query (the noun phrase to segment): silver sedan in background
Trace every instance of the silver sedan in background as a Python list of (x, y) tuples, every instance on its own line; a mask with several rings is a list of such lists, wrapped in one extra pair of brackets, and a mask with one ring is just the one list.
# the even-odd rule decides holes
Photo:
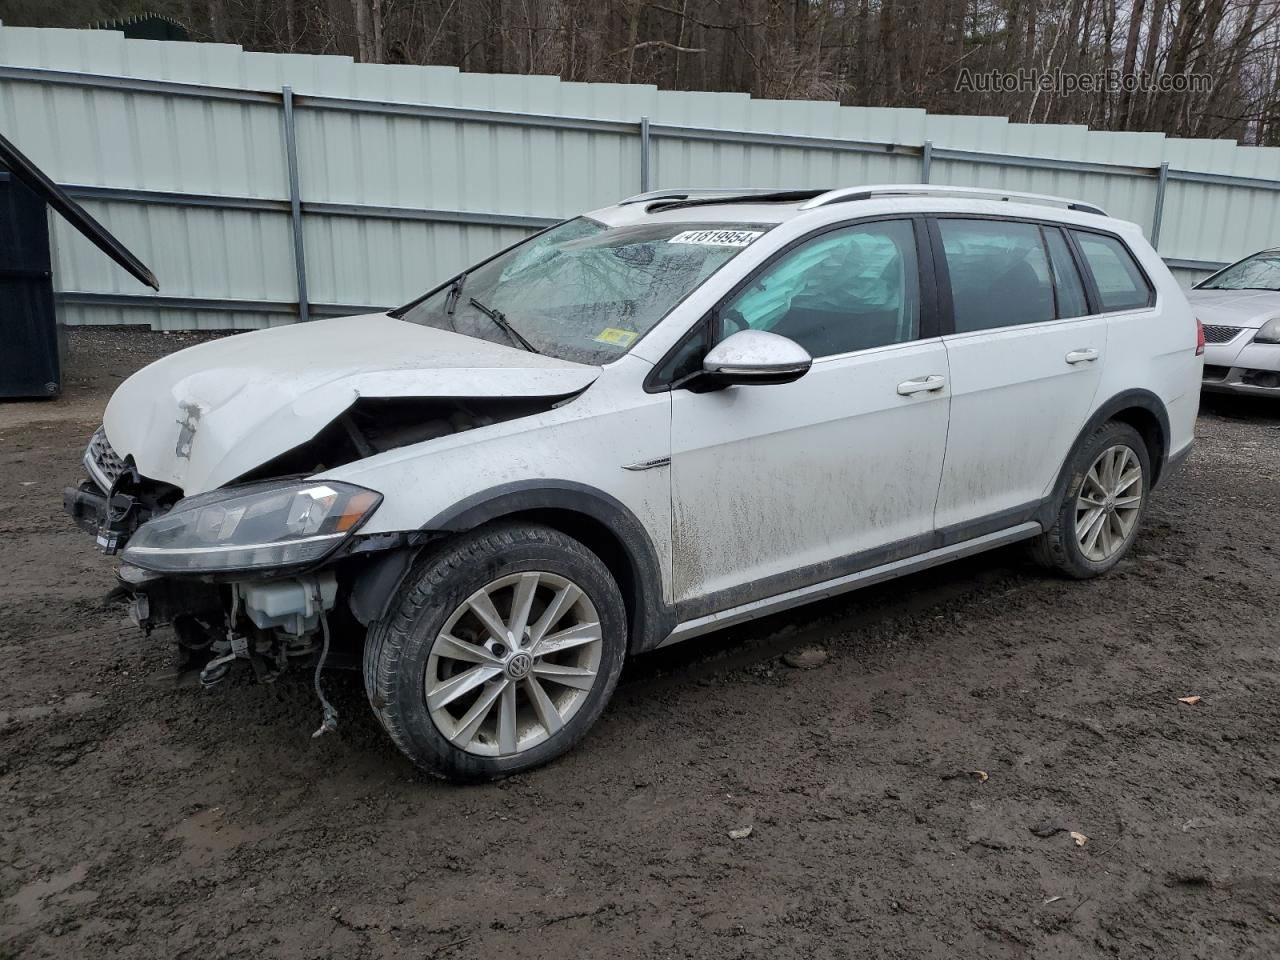
[(1280, 396), (1280, 246), (1258, 252), (1215, 273), (1188, 291), (1188, 299), (1203, 325), (1206, 343), (1202, 390), (1206, 391)]

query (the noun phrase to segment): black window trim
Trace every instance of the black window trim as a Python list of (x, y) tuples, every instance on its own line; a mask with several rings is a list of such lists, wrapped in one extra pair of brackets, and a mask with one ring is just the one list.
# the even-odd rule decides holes
[(1062, 316), (1062, 309), (1058, 278), (1048, 240), (1045, 224), (1038, 224), (1038, 233), (1045, 258), (1046, 266), (1050, 282), (1053, 302), (1054, 319), (1069, 319)]
[(659, 393), (681, 388), (681, 380), (669, 381), (660, 373), (666, 364), (696, 338), (704, 338), (704, 354), (711, 349), (716, 317), (724, 305), (753, 282), (762, 273), (797, 247), (832, 232), (861, 225), (905, 220), (910, 222), (915, 242), (919, 291), (919, 321), (916, 339), (883, 346), (893, 346), (935, 339), (942, 334), (938, 286), (934, 253), (926, 229), (927, 214), (919, 213), (871, 215), (843, 220), (823, 225), (790, 241), (774, 251), (716, 301), (664, 354), (645, 378), (643, 388), (646, 393)]
[[(1055, 289), (1055, 317), (1051, 320), (966, 331), (966, 335), (1028, 327), (1073, 320), (1081, 320), (1151, 308), (1159, 304), (1159, 294), (1142, 264), (1123, 237), (1112, 231), (1049, 219), (959, 211), (949, 211), (926, 214), (933, 253), (941, 329), (944, 336), (956, 336), (949, 274), (938, 221), (948, 219), (1003, 221), (1039, 226), (1042, 230), (1041, 241), (1047, 260), (1049, 256), (1042, 229), (1054, 227), (1062, 233), (1084, 287), (1089, 313), (1083, 316), (1058, 318), (1056, 283), (1050, 260), (1050, 275)], [(1137, 267), (1150, 292), (1146, 306), (1104, 311), (1093, 274), (1075, 241), (1073, 231), (1095, 234), (1111, 238), (1120, 243)]]
[(1061, 318), (1065, 319), (1081, 319), (1099, 315), (1098, 310), (1100, 304), (1095, 292), (1091, 274), (1085, 261), (1070, 235), (1070, 231), (1062, 224), (1058, 223), (1055, 228), (1062, 239), (1074, 266), (1085, 297), (1087, 313), (1082, 317)]

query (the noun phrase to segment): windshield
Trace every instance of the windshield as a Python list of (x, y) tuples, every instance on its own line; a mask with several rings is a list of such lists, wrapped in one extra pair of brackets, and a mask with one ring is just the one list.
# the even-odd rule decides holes
[(1197, 287), (1198, 289), (1239, 290), (1254, 289), (1280, 291), (1280, 250), (1272, 250), (1259, 253), (1227, 268)]
[(469, 271), (398, 314), (401, 319), (583, 363), (602, 364), (622, 355), (685, 297), (772, 225), (735, 223), (645, 223), (611, 227), (587, 218), (578, 218), (559, 225)]

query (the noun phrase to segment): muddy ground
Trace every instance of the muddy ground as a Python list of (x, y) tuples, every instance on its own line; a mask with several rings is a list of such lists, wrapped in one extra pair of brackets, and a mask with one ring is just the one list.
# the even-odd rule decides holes
[[(60, 513), (60, 488), (79, 479), (78, 458), (113, 384), (143, 361), (191, 341), (147, 333), (79, 332), (66, 397), (56, 402), (0, 405), (0, 958), (413, 957), (1273, 957), (1280, 954), (1280, 483), (1280, 405), (1211, 401), (1200, 418), (1198, 451), (1182, 474), (1159, 491), (1138, 548), (1110, 577), (1071, 583), (1029, 569), (1015, 549), (988, 555), (633, 662), (595, 733), (561, 762), (495, 786), (460, 788), (423, 780), (389, 744), (368, 711), (357, 674), (332, 675), (342, 725), (336, 737), (309, 739), (320, 717), (304, 675), (264, 687), (234, 680), (210, 691), (173, 686), (165, 638), (142, 639), (119, 610), (98, 604), (112, 583), (111, 564)], [(830, 654), (818, 669), (792, 669), (782, 656), (815, 643)]]

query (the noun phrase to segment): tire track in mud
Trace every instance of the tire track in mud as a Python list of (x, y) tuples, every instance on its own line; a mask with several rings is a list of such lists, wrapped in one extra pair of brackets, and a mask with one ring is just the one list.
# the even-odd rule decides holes
[(952, 605), (972, 602), (1003, 586), (1005, 594), (1026, 589), (1035, 583), (1034, 576), (1008, 561), (1017, 557), (1017, 547), (962, 561), (789, 611), (638, 657), (624, 673), (614, 700), (625, 702), (715, 674), (742, 669), (779, 658), (787, 652), (816, 644), (846, 645), (857, 640), (856, 633), (904, 618), (932, 616)]

